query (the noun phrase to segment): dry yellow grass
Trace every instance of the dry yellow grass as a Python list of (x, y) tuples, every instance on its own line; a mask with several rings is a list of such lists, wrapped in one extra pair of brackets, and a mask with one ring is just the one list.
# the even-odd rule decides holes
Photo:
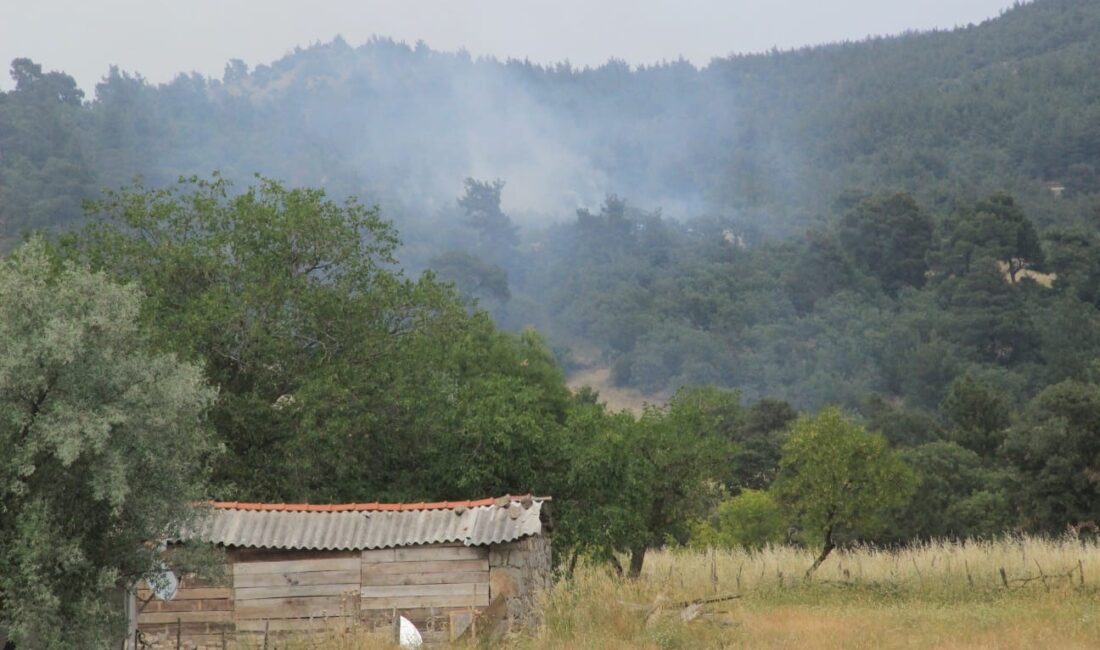
[[(534, 634), (518, 635), (492, 646), (519, 650), (584, 649), (806, 648), (811, 649), (912, 648), (963, 649), (1100, 648), (1100, 547), (1072, 539), (1053, 541), (1023, 538), (989, 542), (928, 544), (894, 552), (866, 548), (840, 552), (829, 558), (811, 583), (802, 576), (812, 560), (812, 551), (788, 547), (768, 548), (760, 552), (729, 551), (707, 552), (680, 550), (651, 553), (643, 577), (634, 581), (619, 579), (600, 567), (582, 567), (572, 580), (561, 580), (541, 601), (543, 624)], [(345, 637), (290, 646), (305, 649), (392, 648), (381, 640)], [(695, 619), (684, 621), (682, 603), (726, 595), (741, 597), (699, 607)]]
[(667, 401), (667, 395), (649, 394), (633, 389), (616, 386), (611, 379), (609, 367), (604, 366), (595, 366), (581, 369), (576, 371), (567, 378), (567, 385), (574, 390), (586, 386), (598, 391), (600, 396), (600, 402), (604, 404), (612, 411), (628, 411), (636, 415), (643, 413), (647, 405), (661, 405)]
[[(1030, 279), (1042, 286), (1048, 288), (1052, 287), (1057, 278), (1056, 273), (1044, 273), (1030, 269), (1024, 269), (1018, 270), (1016, 281), (1017, 283), (1024, 279)], [(1002, 274), (1004, 274), (1006, 282), (1012, 283), (1013, 281), (1007, 263), (999, 261), (997, 264)]]

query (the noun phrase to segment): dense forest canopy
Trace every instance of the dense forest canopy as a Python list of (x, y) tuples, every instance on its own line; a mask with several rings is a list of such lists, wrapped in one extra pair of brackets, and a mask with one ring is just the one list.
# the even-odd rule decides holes
[[(509, 209), (559, 220), (579, 206), (594, 206), (609, 192), (682, 218), (706, 213), (734, 218), (768, 233), (796, 233), (845, 188), (910, 190), (936, 205), (1012, 187), (1043, 224), (1066, 216), (1069, 208), (1044, 206), (1043, 183), (1061, 182), (1069, 194), (1096, 191), (1097, 107), (1097, 7), (1083, 0), (1046, 0), (1018, 7), (981, 26), (717, 60), (700, 69), (681, 61), (634, 68), (615, 60), (595, 69), (479, 59), (379, 40), (355, 48), (341, 39), (304, 49), (250, 71), (241, 61), (230, 61), (221, 80), (186, 74), (158, 87), (113, 68), (94, 89), (79, 90), (65, 74), (45, 72), (28, 60), (13, 65), (14, 90), (5, 94), (2, 114), (5, 186), (23, 186), (50, 174), (67, 176), (65, 195), (120, 185), (138, 172), (154, 184), (216, 166), (236, 181), (257, 173), (408, 209), (401, 221), (433, 221), (432, 209), (450, 205), (465, 177), (502, 178), (509, 183)], [(13, 198), (34, 199), (33, 184), (5, 202), (9, 228), (71, 220), (77, 207), (28, 214)]]
[[(140, 176), (150, 188), (216, 169), (228, 180), (247, 184), (254, 173), (380, 206), (402, 235), (401, 262), (411, 272), (433, 267), (510, 330), (533, 324), (545, 333), (566, 366), (578, 349), (595, 349), (616, 383), (659, 399), (685, 384), (716, 383), (755, 397), (781, 396), (807, 408), (836, 402), (859, 408), (875, 394), (934, 412), (953, 378), (977, 372), (1021, 399), (1059, 378), (1083, 378), (1082, 363), (1050, 328), (1079, 321), (1086, 351), (1093, 344), (1097, 273), (1090, 258), (1100, 223), (1100, 80), (1100, 7), (1081, 0), (1046, 0), (1016, 7), (994, 20), (960, 29), (714, 60), (702, 69), (681, 61), (634, 68), (616, 60), (594, 69), (475, 58), (379, 39), (355, 48), (338, 37), (253, 69), (231, 60), (221, 80), (186, 74), (159, 86), (113, 67), (88, 97), (69, 77), (22, 58), (11, 64), (15, 88), (0, 95), (0, 222), (8, 248), (28, 229), (69, 228), (85, 220), (82, 201)], [(995, 241), (1008, 228), (1018, 240)], [(996, 279), (1003, 265), (1010, 283)]]
[[(844, 543), (1095, 530), (1100, 510), (1100, 80), (1100, 4), (1084, 0), (1039, 0), (969, 28), (715, 60), (701, 69), (681, 61), (633, 68), (615, 60), (594, 69), (477, 59), (379, 39), (355, 48), (338, 38), (252, 69), (232, 60), (221, 80), (186, 74), (159, 86), (115, 68), (87, 95), (70, 77), (23, 58), (11, 63), (15, 88), (0, 95), (0, 273), (0, 398), (6, 406), (0, 438), (0, 564), (0, 622), (27, 638), (72, 610), (92, 627), (105, 625), (98, 591), (158, 567), (155, 553), (112, 553), (130, 538), (99, 538), (132, 512), (157, 509), (131, 496), (126, 464), (172, 452), (172, 430), (198, 442), (163, 470), (183, 487), (151, 494), (176, 509), (195, 494), (247, 500), (352, 501), (459, 498), (533, 490), (555, 496), (557, 551), (571, 568), (583, 554), (637, 575), (649, 549), (669, 542), (757, 547), (787, 541), (830, 550)], [(84, 563), (58, 567), (29, 610), (14, 611), (52, 536), (97, 547)], [(566, 374), (591, 365), (654, 402), (634, 413), (605, 408), (592, 388), (567, 388)], [(132, 387), (157, 365), (194, 381), (135, 402)], [(55, 474), (91, 489), (88, 503), (60, 499)], [(90, 403), (111, 405), (110, 423), (156, 420), (146, 427), (99, 426)], [(88, 404), (51, 389), (65, 383), (100, 391)], [(154, 517), (135, 523), (139, 535), (176, 525)], [(97, 519), (71, 517), (75, 503)], [(45, 232), (21, 247), (23, 232)]]

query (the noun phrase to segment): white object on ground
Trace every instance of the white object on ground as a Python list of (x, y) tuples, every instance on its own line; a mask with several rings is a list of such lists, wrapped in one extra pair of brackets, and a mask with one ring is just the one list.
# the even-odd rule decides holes
[(402, 616), (399, 622), (399, 643), (401, 648), (412, 649), (418, 649), (423, 647), (423, 640), (420, 633), (413, 623), (406, 618)]

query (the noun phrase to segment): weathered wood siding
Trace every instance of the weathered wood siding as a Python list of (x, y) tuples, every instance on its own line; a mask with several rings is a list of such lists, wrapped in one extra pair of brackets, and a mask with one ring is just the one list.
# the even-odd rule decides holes
[(265, 551), (243, 550), (234, 555), (232, 576), (234, 608), (233, 617), (237, 632), (252, 632), (343, 628), (355, 626), (358, 616), (358, 593), (360, 586), (360, 554), (355, 552)]
[(233, 589), (229, 586), (186, 576), (181, 579), (177, 593), (172, 601), (162, 601), (153, 597), (149, 589), (142, 584), (136, 592), (138, 612), (137, 627), (145, 642), (154, 648), (167, 647), (175, 648), (177, 634), (189, 647), (206, 648), (221, 648), (223, 635), (232, 641), (235, 630), (233, 619)]
[(360, 604), (362, 611), (402, 609), (463, 608), (487, 606), (489, 598), (489, 580), (488, 549), (459, 546), (432, 545), (428, 546), (362, 551)]
[(139, 606), (148, 599), (138, 616), (138, 627), (152, 648), (174, 648), (178, 626), (183, 648), (221, 648), (223, 635), (231, 648), (234, 642), (253, 642), (265, 632), (316, 631), (356, 628), (385, 632), (396, 613), (413, 621), (430, 640), (445, 640), (461, 633), (496, 596), (505, 596), (513, 607), (528, 598), (545, 576), (543, 564), (548, 564), (548, 540), (495, 548), (442, 544), (360, 551), (295, 551), (252, 549), (227, 550), (225, 576), (219, 585), (184, 577), (175, 599), (165, 602), (150, 598), (147, 588), (137, 592)]

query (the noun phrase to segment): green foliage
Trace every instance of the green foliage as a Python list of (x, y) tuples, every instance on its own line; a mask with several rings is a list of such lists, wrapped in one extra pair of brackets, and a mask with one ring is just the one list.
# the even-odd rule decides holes
[(933, 222), (909, 194), (900, 194), (864, 198), (841, 218), (839, 225), (839, 239), (844, 248), (863, 271), (878, 278), (887, 293), (894, 295), (903, 287), (920, 287), (924, 285), (927, 268), (926, 257), (932, 246)]
[(952, 436), (959, 445), (987, 458), (992, 457), (1003, 442), (1005, 433), (1011, 421), (1012, 408), (1008, 398), (1004, 393), (967, 375), (963, 375), (952, 383), (942, 406), (942, 410), (953, 426)]
[(321, 190), (288, 189), (269, 179), (234, 196), (223, 178), (186, 180), (176, 189), (149, 190), (139, 187), (113, 193), (93, 207), (104, 220), (90, 227), (66, 249), (121, 279), (138, 283), (149, 296), (142, 315), (160, 346), (202, 363), (222, 395), (212, 417), (216, 430), (229, 451), (216, 470), (219, 494), (245, 500), (340, 500), (465, 497), (537, 489), (540, 463), (558, 447), (551, 439), (565, 422), (568, 395), (550, 353), (535, 335), (515, 337), (498, 332), (483, 313), (468, 314), (454, 293), (427, 275), (414, 282), (392, 270), (396, 233), (374, 210), (329, 200)]
[(888, 402), (881, 397), (875, 396), (868, 400), (864, 408), (868, 418), (868, 429), (875, 431), (880, 431), (894, 447), (910, 447), (938, 440), (943, 436), (942, 428), (935, 418), (928, 414), (915, 409), (907, 409)]
[(731, 548), (745, 548), (751, 550), (758, 550), (770, 544), (780, 544), (786, 539), (787, 521), (779, 505), (768, 492), (759, 490), (745, 490), (736, 496), (723, 500), (716, 509), (715, 524), (703, 523), (692, 531), (691, 542), (693, 546)]
[(1020, 476), (1015, 496), (1024, 514), (1023, 523), (1026, 528), (1051, 533), (1064, 532), (1067, 526), (1100, 520), (1100, 466), (1100, 438), (1095, 434), (1100, 428), (1100, 386), (1067, 381), (1046, 388), (1026, 408), (1019, 422), (1009, 429), (1004, 444), (1004, 454)]
[(215, 396), (198, 367), (154, 350), (140, 326), (141, 292), (133, 285), (120, 285), (76, 265), (51, 261), (41, 240), (31, 240), (0, 264), (0, 469), (0, 624), (22, 648), (114, 648), (122, 634), (120, 590), (157, 568), (156, 541), (174, 535), (193, 516), (192, 502), (206, 497), (205, 480), (218, 448), (202, 421)]
[(459, 251), (449, 251), (438, 256), (429, 261), (430, 268), (437, 272), (442, 280), (453, 282), (460, 293), (468, 299), (488, 299), (503, 303), (511, 299), (506, 271), (498, 266), (486, 263), (473, 255)]
[[(69, 77), (20, 58), (11, 65), (15, 88), (0, 96), (0, 249), (11, 249), (23, 229), (63, 229), (81, 221), (80, 202), (141, 172), (149, 185), (99, 197), (91, 228), (62, 251), (148, 294), (138, 318), (150, 346), (201, 365), (222, 394), (211, 420), (228, 453), (216, 465), (216, 493), (228, 498), (338, 500), (466, 497), (531, 489), (555, 494), (565, 546), (605, 558), (685, 536), (682, 518), (709, 512), (715, 488), (766, 490), (774, 479), (792, 410), (839, 404), (860, 413), (904, 454), (921, 479), (922, 500), (890, 511), (907, 519), (878, 534), (873, 525), (840, 527), (873, 538), (981, 533), (1011, 524), (1049, 531), (1092, 518), (1090, 424), (1070, 418), (1070, 401), (1086, 402), (1100, 352), (1100, 182), (1098, 88), (1100, 5), (1084, 0), (1025, 3), (975, 28), (713, 61), (702, 70), (680, 63), (632, 69), (615, 62), (592, 70), (473, 59), (377, 40), (354, 50), (342, 41), (310, 47), (254, 69), (233, 61), (220, 81), (189, 74), (158, 86), (112, 67), (88, 102)], [(560, 355), (595, 347), (617, 383), (664, 396), (685, 385), (714, 384), (740, 394), (698, 392), (636, 420), (603, 412), (590, 394), (571, 399), (546, 344), (536, 334), (504, 334), (468, 300), (479, 298), (503, 328), (538, 327)], [(520, 230), (501, 206), (504, 181), (466, 180), (459, 201), (438, 194), (480, 160), (512, 161), (520, 146), (551, 187), (533, 188), (524, 168), (514, 168), (531, 212), (566, 220)], [(327, 190), (291, 189), (267, 179), (236, 195), (221, 177), (173, 186), (170, 180), (212, 167), (239, 183), (254, 171)], [(363, 191), (401, 225), (405, 248), (379, 211), (344, 199)], [(427, 273), (413, 280), (395, 270), (398, 250), (409, 269), (433, 268), (462, 295)], [(563, 215), (603, 186), (629, 193)], [(496, 139), (517, 113), (532, 121), (501, 147)], [(578, 178), (558, 176), (559, 160), (584, 161)], [(360, 110), (362, 106), (402, 106), (402, 119), (385, 110)]]
[(465, 195), (458, 199), (458, 204), (465, 214), (465, 224), (474, 229), (477, 234), (479, 247), (493, 254), (498, 253), (500, 249), (515, 246), (518, 242), (517, 228), (508, 216), (504, 214), (501, 208), (501, 191), (506, 183), (498, 179), (492, 182), (479, 181), (468, 177), (465, 181)]
[(729, 462), (731, 447), (721, 432), (730, 424), (731, 407), (735, 415), (739, 412), (738, 395), (711, 388), (681, 389), (664, 408), (649, 407), (634, 427), (622, 451), (637, 464), (638, 483), (634, 488), (638, 493), (641, 526), (630, 536), (627, 547), (631, 552), (630, 574), (635, 577), (640, 571), (646, 549), (663, 545), (668, 538), (684, 540), (688, 533), (686, 526), (692, 518), (701, 514), (708, 503), (703, 497), (708, 491), (708, 483)]
[(639, 419), (624, 413), (608, 414), (601, 407), (582, 397), (576, 401), (570, 420), (566, 456), (560, 488), (563, 521), (569, 521), (569, 531), (561, 540), (563, 549), (612, 560), (616, 551), (630, 553), (629, 576), (636, 577), (641, 570), (646, 551), (672, 540), (687, 541), (691, 520), (705, 515), (711, 503), (707, 495), (716, 492), (712, 480), (726, 467), (732, 450), (727, 431), (741, 411), (737, 395), (714, 389), (682, 389), (664, 408), (649, 407)]
[(948, 312), (946, 326), (943, 331), (944, 338), (968, 350), (975, 359), (985, 363), (1010, 366), (1034, 359), (1039, 348), (1040, 342), (1026, 288), (1010, 285), (994, 259), (988, 256), (969, 262), (966, 273), (945, 279), (938, 287), (939, 302)]
[(948, 272), (960, 274), (968, 273), (984, 257), (991, 257), (1004, 264), (1013, 282), (1017, 280), (1017, 274), (1025, 268), (1043, 268), (1044, 253), (1037, 233), (1033, 225), (1012, 197), (1005, 194), (997, 194), (967, 206), (947, 224), (948, 232), (942, 244), (944, 267)]
[(762, 399), (754, 404), (747, 410), (730, 436), (735, 447), (731, 462), (732, 474), (727, 481), (727, 487), (734, 489), (764, 490), (774, 481), (778, 468), (782, 445), (786, 437), (786, 428), (798, 415), (790, 404), (782, 400)]
[(1011, 529), (1015, 516), (1008, 490), (1009, 481), (1002, 470), (988, 468), (978, 454), (953, 442), (939, 441), (900, 451), (899, 456), (915, 473), (918, 483), (912, 498), (892, 517), (893, 523), (886, 537), (904, 543), (915, 539), (976, 538), (990, 538)]
[(913, 474), (890, 448), (882, 435), (869, 433), (835, 408), (827, 408), (813, 416), (802, 416), (792, 426), (789, 437), (783, 449), (779, 475), (773, 487), (774, 494), (799, 524), (809, 540), (825, 544), (828, 549), (834, 542), (834, 534), (855, 537), (877, 534), (888, 522), (889, 511), (905, 503), (912, 493), (915, 483)]
[(1095, 232), (1079, 226), (1051, 228), (1043, 232), (1043, 240), (1048, 251), (1047, 260), (1048, 269), (1056, 276), (1056, 286), (1059, 290), (1071, 292), (1083, 301), (1095, 304), (1100, 300), (1100, 243)]
[(7, 93), (0, 93), (0, 151), (5, 152), (0, 162), (0, 251), (13, 247), (24, 230), (69, 226), (81, 216), (81, 201), (93, 191), (95, 174), (81, 143), (82, 130), (86, 128), (82, 106), (83, 93), (70, 76), (57, 72), (43, 72), (41, 66), (27, 59), (13, 60), (10, 72), (17, 86)]
[(648, 473), (638, 458), (630, 453), (638, 425), (634, 417), (625, 412), (611, 413), (582, 393), (574, 399), (563, 441), (562, 455), (566, 461), (553, 473), (551, 490), (555, 497), (554, 514), (560, 526), (555, 532), (554, 553), (574, 559), (581, 554), (603, 561), (612, 560), (616, 551), (628, 549), (634, 540), (643, 536), (646, 523), (643, 517), (646, 505)]

